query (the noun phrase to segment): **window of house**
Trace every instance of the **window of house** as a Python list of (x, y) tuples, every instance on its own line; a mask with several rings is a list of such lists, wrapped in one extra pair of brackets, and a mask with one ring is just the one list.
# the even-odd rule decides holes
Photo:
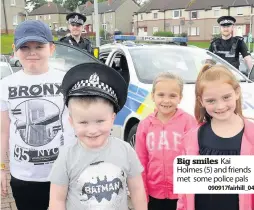
[(104, 31), (107, 31), (107, 24), (102, 24), (102, 27)]
[[(157, 27), (153, 27), (153, 34), (159, 31), (159, 28)], [(147, 28), (143, 28), (146, 29), (147, 31)]]
[(141, 14), (140, 17), (141, 20), (143, 20), (143, 14)]
[(111, 13), (110, 18), (112, 21), (113, 18), (113, 14)]
[(38, 20), (38, 16), (36, 14), (36, 20)]
[(181, 34), (181, 26), (179, 25), (174, 25), (176, 26), (172, 26), (172, 33), (175, 34)]
[(48, 19), (50, 20), (51, 19), (51, 15), (48, 15)]
[(16, 16), (13, 16), (13, 23), (14, 27), (16, 25), (18, 25), (18, 15), (14, 15)]
[(199, 31), (199, 27), (190, 27), (188, 30), (188, 35), (193, 36), (199, 36), (200, 35)]
[(157, 19), (158, 17), (158, 13), (154, 13), (153, 16), (154, 14), (154, 19)]
[(191, 11), (191, 19), (197, 19), (198, 18), (198, 14), (197, 11)]
[(44, 20), (48, 19), (47, 18), (46, 14), (45, 16), (44, 14)]
[(243, 7), (237, 7), (237, 15), (243, 15)]
[(16, 5), (16, 1), (15, 0), (11, 0), (11, 6), (15, 6)]
[(180, 18), (181, 16), (181, 11), (179, 10), (174, 10), (173, 13), (173, 18)]
[(218, 26), (213, 26), (213, 35), (218, 34), (220, 34), (220, 27)]
[(214, 8), (214, 17), (220, 17), (220, 8)]

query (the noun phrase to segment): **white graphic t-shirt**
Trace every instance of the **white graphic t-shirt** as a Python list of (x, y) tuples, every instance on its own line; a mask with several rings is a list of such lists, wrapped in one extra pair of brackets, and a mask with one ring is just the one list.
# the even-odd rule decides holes
[(56, 159), (58, 155), (60, 146), (71, 144), (76, 142), (68, 142), (68, 138), (73, 141), (73, 137), (69, 138), (66, 136), (74, 136), (73, 131), (68, 121), (68, 109), (64, 107), (63, 96), (61, 90), (61, 83), (65, 73), (60, 71), (52, 70), (40, 75), (28, 75), (21, 70), (18, 72), (5, 78), (0, 81), (0, 89), (1, 93), (0, 97), (1, 103), (1, 111), (8, 109), (11, 122), (10, 125), (10, 139), (9, 143), (10, 153), (10, 172), (15, 178), (27, 181), (48, 181), (48, 175), (51, 169), (53, 163)]

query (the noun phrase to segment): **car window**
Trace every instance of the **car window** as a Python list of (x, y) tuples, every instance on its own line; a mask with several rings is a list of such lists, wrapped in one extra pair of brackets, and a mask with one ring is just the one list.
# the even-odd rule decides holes
[(104, 63), (105, 63), (110, 53), (111, 52), (103, 52), (99, 54), (99, 60)]
[(100, 61), (85, 51), (71, 45), (65, 44), (66, 43), (55, 42), (56, 49), (52, 57), (50, 58), (49, 62), (49, 66), (52, 68), (63, 71), (67, 71), (74, 66), (83, 63), (95, 62), (99, 62)]
[(129, 49), (137, 75), (141, 82), (150, 84), (159, 73), (164, 72), (169, 72), (177, 74), (182, 77), (185, 83), (195, 83), (197, 77), (199, 72), (204, 64), (209, 60), (211, 60), (215, 63), (219, 64), (223, 64), (233, 71), (239, 81), (245, 81), (246, 79), (241, 75), (237, 72), (233, 70), (231, 66), (225, 62), (208, 51), (201, 49), (192, 48), (174, 47), (176, 48), (161, 47), (155, 48), (157, 47), (150, 48), (144, 47), (146, 48), (131, 48)]
[(7, 56), (1, 55), (0, 56), (0, 62), (8, 62), (8, 61), (6, 57)]
[(12, 74), (12, 73), (11, 69), (7, 66), (0, 65), (2, 66), (0, 66), (1, 72), (1, 79)]

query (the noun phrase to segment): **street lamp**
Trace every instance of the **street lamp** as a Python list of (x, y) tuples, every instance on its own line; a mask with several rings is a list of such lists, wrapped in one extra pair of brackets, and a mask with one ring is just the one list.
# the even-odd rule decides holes
[(95, 23), (96, 39), (96, 47), (100, 47), (100, 32), (99, 25), (98, 10), (98, 0), (94, 0), (94, 7)]

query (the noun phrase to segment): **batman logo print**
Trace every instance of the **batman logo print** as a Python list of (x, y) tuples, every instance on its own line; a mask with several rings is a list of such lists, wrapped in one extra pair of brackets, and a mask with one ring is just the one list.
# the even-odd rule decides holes
[(100, 162), (97, 164), (91, 165), (84, 170), (81, 174), (78, 180), (78, 186), (80, 190), (80, 200), (85, 208), (83, 209), (101, 209), (116, 210), (127, 200), (126, 179), (126, 175), (124, 171), (116, 165), (110, 163)]

